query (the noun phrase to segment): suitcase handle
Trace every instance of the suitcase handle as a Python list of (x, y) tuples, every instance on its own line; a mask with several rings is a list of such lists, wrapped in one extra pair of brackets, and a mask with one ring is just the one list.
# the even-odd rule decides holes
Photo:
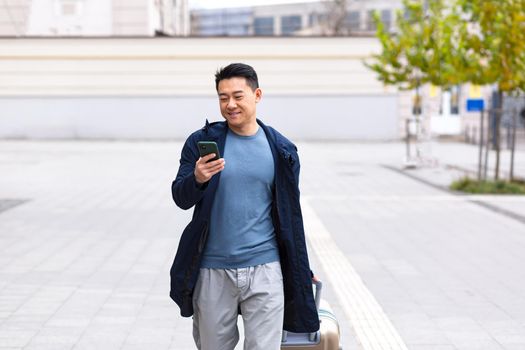
[(321, 297), (321, 293), (323, 285), (323, 283), (314, 276), (312, 279), (313, 285), (315, 285), (315, 294), (314, 299), (315, 297), (315, 302), (317, 310), (319, 310), (320, 306)]
[[(313, 276), (312, 279), (312, 283), (315, 287), (315, 296), (314, 294), (315, 303), (317, 311), (319, 311), (320, 304), (321, 298), (321, 293), (323, 284), (317, 277)], [(318, 332), (314, 332), (309, 334), (309, 340), (313, 342), (316, 338)], [(287, 336), (287, 331), (283, 330), (281, 342), (286, 342)]]

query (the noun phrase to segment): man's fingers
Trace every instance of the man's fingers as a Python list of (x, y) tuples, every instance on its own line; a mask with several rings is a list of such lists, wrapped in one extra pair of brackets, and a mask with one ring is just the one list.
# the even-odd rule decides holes
[(221, 158), (220, 159), (212, 161), (207, 162), (206, 165), (211, 167), (223, 164), (225, 159)]
[(196, 166), (203, 165), (207, 163), (210, 160), (214, 158), (214, 154), (209, 154), (199, 158), (196, 163)]
[(220, 166), (224, 164), (224, 159), (220, 159), (214, 161), (206, 162), (205, 161), (201, 163), (200, 162), (200, 167), (204, 170), (208, 170), (218, 166)]
[(206, 155), (203, 157), (201, 157), (201, 160), (206, 163), (207, 162), (215, 157), (215, 153), (211, 153), (211, 154)]
[(220, 172), (221, 171), (223, 170), (221, 168), (217, 168), (219, 169), (216, 169), (212, 171), (209, 172), (209, 176), (210, 178), (214, 175)]
[(200, 158), (197, 162), (195, 170), (195, 175), (198, 181), (198, 182), (202, 183), (207, 181), (214, 175), (219, 172), (223, 170), (225, 162), (223, 158), (210, 162), (206, 162), (206, 158), (213, 158), (213, 155), (207, 155), (207, 156)]
[(206, 164), (210, 166), (210, 169), (213, 169), (224, 166), (224, 162), (225, 163), (223, 159), (218, 159), (220, 160), (213, 161)]
[(218, 172), (224, 168), (224, 162), (220, 162), (206, 169), (206, 172), (209, 174), (211, 174), (211, 176)]

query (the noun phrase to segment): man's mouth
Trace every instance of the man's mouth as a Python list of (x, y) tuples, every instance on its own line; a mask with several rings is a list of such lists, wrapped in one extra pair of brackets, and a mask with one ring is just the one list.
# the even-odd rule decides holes
[(231, 117), (235, 117), (241, 114), (239, 113), (241, 112), (231, 112), (227, 114)]

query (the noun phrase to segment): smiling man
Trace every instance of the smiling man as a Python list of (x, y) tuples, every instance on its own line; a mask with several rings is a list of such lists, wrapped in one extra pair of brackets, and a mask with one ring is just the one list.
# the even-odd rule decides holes
[[(279, 350), (282, 328), (294, 332), (314, 332), (320, 328), (312, 290), (312, 285), (299, 200), (299, 160), (295, 145), (275, 130), (257, 119), (256, 107), (262, 96), (256, 72), (247, 64), (233, 63), (219, 70), (214, 76), (221, 114), (226, 121), (205, 124), (203, 128), (191, 134), (183, 146), (178, 174), (172, 184), (172, 196), (177, 205), (185, 210), (195, 206), (192, 220), (183, 232), (171, 271), (171, 296), (181, 309), (182, 316), (193, 316), (193, 335), (198, 349), (233, 350), (239, 339), (237, 324), (238, 312), (242, 314), (245, 331), (244, 350)], [(197, 146), (198, 141), (216, 141), (223, 158), (213, 161), (214, 153), (200, 158)]]

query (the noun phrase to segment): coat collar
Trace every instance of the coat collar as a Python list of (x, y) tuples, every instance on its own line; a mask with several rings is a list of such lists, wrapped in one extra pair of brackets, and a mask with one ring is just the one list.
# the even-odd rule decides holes
[[(202, 130), (206, 136), (207, 140), (218, 142), (219, 150), (223, 155), (226, 137), (228, 129), (227, 121), (219, 121), (210, 123), (207, 118), (205, 124)], [(276, 137), (271, 128), (267, 126), (259, 119), (257, 119), (257, 122), (264, 131), (268, 140), (272, 144), (277, 145)]]
[[(226, 138), (228, 129), (227, 121), (210, 122), (206, 119), (205, 125), (202, 129), (206, 136), (205, 135), (206, 140), (217, 142), (220, 154), (224, 154)], [(278, 151), (284, 149), (284, 142), (279, 139), (275, 131), (270, 127), (266, 125), (258, 118), (257, 122), (264, 132), (268, 140), (276, 168), (280, 165), (279, 158), (280, 160), (279, 154), (283, 152)], [(217, 182), (220, 176), (215, 176)]]

